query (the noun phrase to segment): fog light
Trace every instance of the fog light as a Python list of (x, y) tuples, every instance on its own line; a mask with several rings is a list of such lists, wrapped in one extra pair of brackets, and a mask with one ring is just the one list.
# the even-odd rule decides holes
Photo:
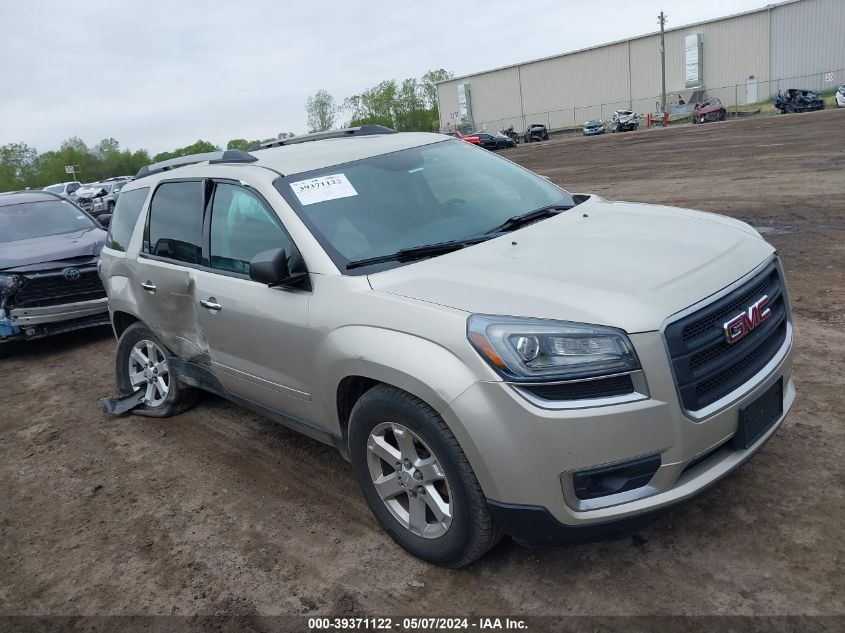
[(621, 463), (577, 472), (573, 476), (573, 483), (576, 497), (583, 500), (598, 498), (646, 486), (662, 464), (660, 455), (653, 455)]

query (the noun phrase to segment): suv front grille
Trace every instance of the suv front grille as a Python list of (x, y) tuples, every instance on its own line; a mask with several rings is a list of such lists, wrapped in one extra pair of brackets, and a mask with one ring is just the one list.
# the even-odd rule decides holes
[(71, 280), (66, 279), (61, 272), (48, 274), (31, 278), (16, 294), (14, 300), (14, 308), (41, 307), (98, 299), (107, 296), (102, 283), (95, 269), (81, 270), (79, 279)]
[[(788, 307), (785, 302), (782, 279), (774, 261), (760, 273), (738, 288), (697, 311), (673, 322), (666, 327), (664, 334), (683, 406), (690, 411), (700, 410), (727, 395), (749, 380), (771, 360), (782, 346), (787, 336)], [(749, 306), (765, 295), (769, 298), (767, 306), (772, 314), (740, 340), (732, 344), (726, 341), (724, 323), (747, 310)]]

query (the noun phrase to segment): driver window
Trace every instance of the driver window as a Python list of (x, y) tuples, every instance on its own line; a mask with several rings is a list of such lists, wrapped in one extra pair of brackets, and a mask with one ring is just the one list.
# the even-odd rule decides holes
[(256, 254), (270, 249), (283, 248), (289, 256), (292, 251), (292, 243), (290, 239), (273, 218), (262, 202), (252, 193), (243, 187), (227, 183), (218, 183), (215, 189), (211, 213), (210, 242), (210, 262), (211, 268), (245, 275), (249, 275), (249, 263)]

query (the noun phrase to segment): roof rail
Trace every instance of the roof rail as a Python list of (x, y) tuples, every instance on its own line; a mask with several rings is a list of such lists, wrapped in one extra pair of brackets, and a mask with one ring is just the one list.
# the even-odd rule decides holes
[(179, 157), (163, 161), (142, 167), (135, 176), (135, 180), (158, 173), (189, 165), (207, 161), (211, 164), (234, 163), (250, 163), (258, 160), (258, 158), (248, 153), (241, 150), (226, 150), (212, 152), (202, 153)]
[(380, 134), (392, 134), (397, 132), (394, 129), (379, 125), (371, 124), (361, 126), (324, 131), (281, 139), (275, 139), (254, 145), (247, 150), (250, 152), (269, 148), (320, 140), (332, 138), (339, 138), (357, 136), (364, 136)]

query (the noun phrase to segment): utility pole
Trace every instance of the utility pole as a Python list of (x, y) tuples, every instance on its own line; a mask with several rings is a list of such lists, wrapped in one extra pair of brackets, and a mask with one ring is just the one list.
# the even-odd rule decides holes
[(660, 25), (660, 45), (661, 65), (662, 81), (661, 104), (661, 113), (666, 113), (666, 77), (665, 54), (665, 40), (664, 36), (665, 30), (665, 24), (667, 20), (667, 17), (662, 10), (658, 16), (658, 20)]

